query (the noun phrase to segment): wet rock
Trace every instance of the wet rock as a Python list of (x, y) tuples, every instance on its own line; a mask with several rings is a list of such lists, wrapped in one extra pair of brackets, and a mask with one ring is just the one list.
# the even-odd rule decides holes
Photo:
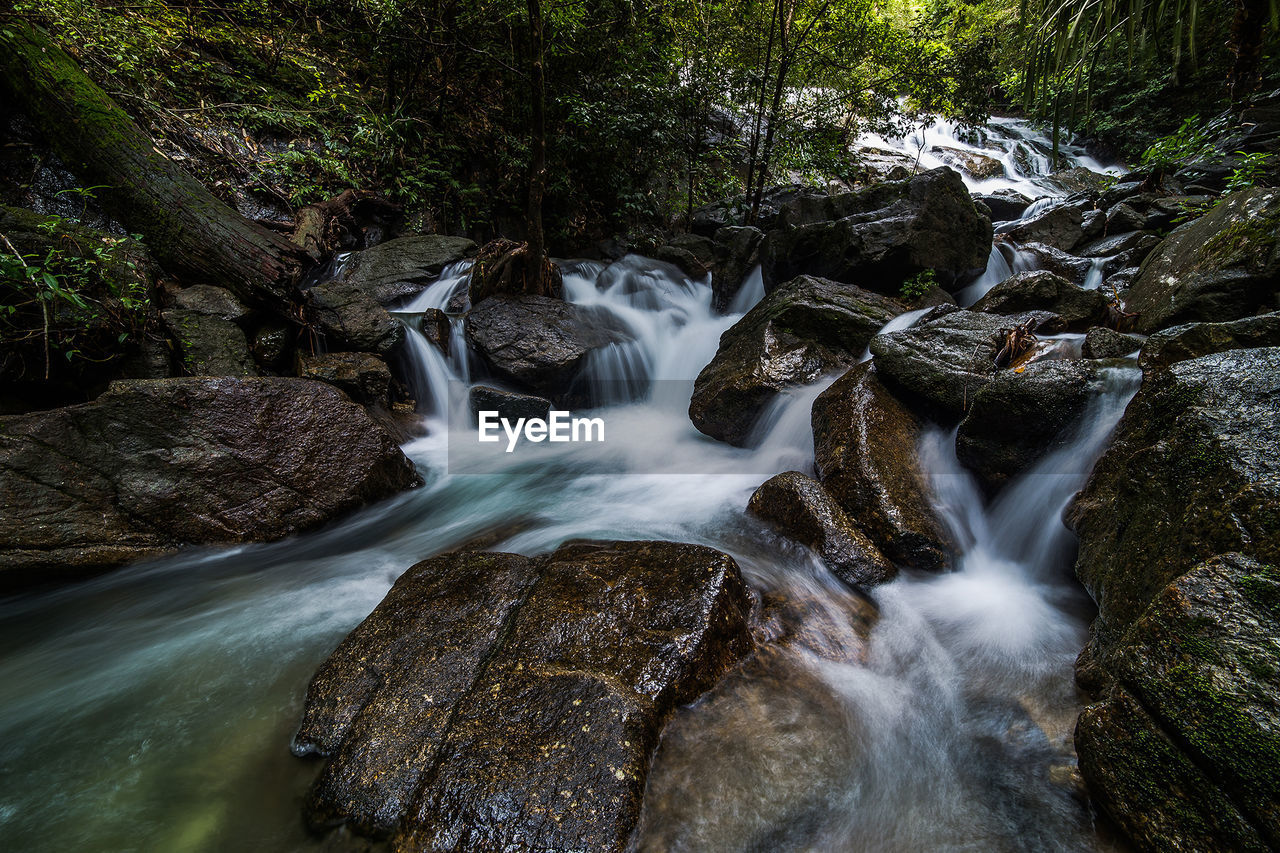
[(319, 380), (339, 388), (353, 400), (364, 405), (388, 405), (392, 375), (386, 363), (376, 356), (368, 353), (337, 352), (310, 356), (302, 354), (298, 360), (298, 375), (303, 378)]
[(169, 309), (160, 313), (164, 323), (175, 343), (184, 371), (193, 376), (254, 376), (258, 373), (244, 332), (235, 322), (219, 317), (182, 309)]
[[(720, 200), (695, 209), (691, 224), (691, 231), (695, 234), (713, 238), (718, 230), (724, 227), (744, 225), (751, 209), (751, 202), (744, 194), (730, 198)], [(811, 187), (792, 184), (766, 188), (762, 196), (760, 209), (756, 218), (756, 226), (765, 229), (774, 228), (783, 206), (803, 197), (823, 197), (827, 194)]]
[(1108, 300), (1099, 291), (1082, 289), (1054, 273), (1040, 270), (1016, 273), (994, 287), (971, 307), (976, 311), (1006, 315), (1035, 310), (1050, 311), (1059, 315), (1070, 329), (1082, 329), (1103, 321), (1107, 315)]
[(1036, 268), (1049, 271), (1066, 279), (1077, 286), (1084, 285), (1092, 268), (1091, 260), (1079, 257), (1041, 243), (1030, 243), (1020, 247), (1021, 251), (1030, 257)]
[(757, 418), (780, 391), (812, 382), (826, 374), (851, 366), (860, 357), (870, 340), (888, 320), (907, 309), (899, 301), (855, 287), (803, 275), (775, 290), (722, 335), (717, 354), (698, 376), (690, 404), (690, 416), (696, 428), (708, 435), (741, 447), (748, 441)]
[[(1083, 214), (1081, 229), (1081, 236), (1076, 246), (1093, 242), (1103, 236), (1106, 230), (1106, 218), (1104, 212), (1096, 209), (1086, 209)], [(1073, 248), (1073, 251), (1078, 251), (1078, 248)]]
[(343, 275), (345, 280), (365, 293), (374, 301), (383, 306), (399, 302), (420, 292), (433, 282), (447, 265), (476, 256), (477, 246), (471, 239), (441, 235), (422, 235), (401, 237), (353, 254)]
[(1108, 233), (1115, 234), (1140, 231), (1146, 226), (1146, 216), (1127, 203), (1120, 202), (1110, 207), (1106, 212), (1106, 229)]
[(740, 289), (746, 277), (759, 262), (759, 249), (765, 233), (754, 227), (726, 227), (715, 232), (715, 270), (712, 281), (713, 297), (713, 306), (720, 311), (726, 310)]
[[(1159, 239), (1149, 232), (1133, 231), (1126, 233), (1118, 233), (1086, 244), (1076, 250), (1076, 254), (1085, 257), (1095, 258), (1110, 257), (1141, 247), (1145, 248), (1148, 253), (1160, 243)], [(1136, 262), (1142, 261), (1140, 256)]]
[(943, 146), (934, 146), (929, 150), (949, 165), (970, 176), (980, 180), (1001, 177), (1005, 174), (1004, 165), (1000, 160), (977, 152)]
[(863, 191), (830, 198), (831, 210), (842, 217), (768, 232), (760, 252), (766, 290), (804, 273), (887, 293), (896, 293), (904, 279), (930, 268), (945, 282), (952, 282), (984, 267), (989, 253), (992, 233), (990, 219), (977, 210), (958, 173), (944, 166), (906, 181), (880, 184)]
[(1069, 251), (1080, 242), (1084, 233), (1082, 225), (1085, 205), (1081, 203), (1064, 203), (1050, 207), (1032, 218), (1018, 221), (1000, 232), (1018, 244), (1039, 243), (1064, 251)]
[(365, 834), (390, 837), (396, 850), (553, 849), (623, 850), (638, 817), (645, 781), (662, 726), (675, 709), (712, 687), (753, 646), (746, 623), (751, 598), (732, 558), (708, 548), (661, 541), (569, 544), (544, 557), (454, 552), (419, 563), (404, 574), (378, 608), (341, 644), (313, 678), (294, 752), (329, 756), (306, 801), (307, 820), (319, 828), (346, 822)]
[(1104, 189), (1109, 180), (1108, 176), (1099, 173), (1084, 167), (1075, 167), (1070, 169), (1057, 171), (1046, 178), (1047, 182), (1068, 194), (1081, 193), (1096, 193)]
[(1021, 372), (1004, 370), (974, 395), (972, 405), (959, 427), (956, 446), (958, 460), (977, 474), (990, 487), (999, 487), (1046, 455), (1065, 445), (1096, 392), (1103, 366), (1095, 362), (1055, 360), (1030, 364)]
[(970, 408), (976, 395), (1000, 370), (996, 360), (1014, 327), (1030, 322), (1033, 331), (1061, 331), (1063, 326), (1059, 318), (1050, 312), (1030, 312), (1005, 316), (965, 310), (948, 312), (936, 319), (924, 318), (911, 329), (875, 336), (870, 345), (879, 377), (891, 388), (900, 388), (922, 403), (925, 411), (949, 419), (958, 419)]
[(1124, 633), (1162, 589), (1186, 568), (1217, 554), (1241, 550), (1262, 561), (1280, 560), (1280, 447), (1273, 438), (1280, 432), (1280, 348), (1227, 351), (1182, 362), (1147, 376), (1142, 388), (1126, 410), (1110, 449), (1098, 462), (1089, 481), (1068, 516), (1081, 541), (1076, 573), (1099, 605), (1099, 614), (1094, 626), (1095, 642), (1103, 649)]
[(1228, 554), (1205, 561), (1178, 577), (1160, 593), (1109, 654), (1111, 674), (1117, 680), (1105, 700), (1082, 714), (1077, 737), (1081, 768), (1098, 802), (1128, 834), (1147, 849), (1170, 849), (1190, 844), (1196, 849), (1266, 850), (1280, 840), (1280, 652), (1274, 640), (1280, 630), (1280, 572), (1240, 554)]
[(692, 233), (678, 234), (670, 240), (670, 245), (688, 252), (704, 266), (709, 268), (714, 266), (716, 258), (715, 251), (715, 241), (709, 237)]
[(1280, 272), (1280, 190), (1260, 188), (1229, 194), (1209, 213), (1176, 229), (1149, 258), (1129, 291), (1127, 309), (1139, 313), (1137, 331), (1150, 333), (1175, 324), (1200, 321), (1221, 322), (1236, 320), (1262, 309), (1276, 307)]
[(658, 248), (654, 253), (654, 258), (671, 264), (692, 279), (699, 280), (705, 277), (708, 272), (707, 265), (698, 258), (693, 252), (679, 246), (671, 245), (666, 245)]
[(1172, 327), (1150, 336), (1142, 346), (1139, 363), (1145, 369), (1159, 369), (1181, 361), (1228, 350), (1280, 346), (1280, 313), (1272, 313), (1225, 323), (1196, 323)]
[(1032, 200), (1014, 190), (1006, 189), (989, 194), (978, 194), (974, 196), (975, 200), (984, 203), (991, 212), (991, 217), (994, 222), (1005, 222), (1019, 219), (1030, 205)]
[(239, 321), (245, 319), (250, 312), (229, 290), (214, 286), (197, 284), (172, 292), (170, 299), (173, 308), (206, 316), (218, 318), (229, 321)]
[(627, 342), (630, 338), (620, 331), (601, 326), (591, 317), (559, 299), (530, 295), (500, 295), (487, 298), (471, 310), (466, 319), (466, 336), (496, 376), (554, 400), (564, 399), (591, 351), (610, 344)]
[(333, 344), (355, 351), (371, 352), (385, 356), (394, 352), (403, 342), (404, 328), (375, 300), (360, 285), (347, 281), (333, 280), (316, 286), (306, 293), (320, 327)]
[(849, 583), (864, 587), (886, 582), (896, 576), (897, 570), (859, 529), (818, 481), (799, 472), (792, 471), (776, 475), (763, 484), (752, 494), (747, 511), (767, 522), (784, 535), (811, 548), (818, 553), (837, 576)]
[(268, 320), (253, 333), (250, 349), (257, 362), (269, 370), (280, 372), (287, 368), (292, 362), (291, 354), (297, 337), (295, 330), (283, 322)]
[(483, 385), (476, 385), (469, 390), (469, 405), (473, 417), (478, 417), (481, 411), (497, 411), (500, 418), (516, 421), (522, 418), (531, 418), (546, 419), (552, 408), (552, 402), (544, 398), (507, 391)]
[(137, 352), (125, 355), (119, 364), (118, 379), (158, 379), (167, 378), (174, 375), (171, 352), (167, 341), (144, 338), (140, 344)]
[(452, 327), (450, 319), (447, 314), (439, 309), (429, 308), (424, 311), (419, 320), (419, 328), (422, 334), (443, 353), (448, 354), (450, 350), (450, 343), (452, 332)]
[(887, 558), (899, 565), (929, 571), (943, 571), (950, 568), (954, 545), (931, 505), (932, 488), (919, 466), (916, 452), (922, 426), (920, 420), (879, 382), (877, 368), (869, 362), (850, 370), (815, 400), (813, 411), (816, 473), (825, 488)]
[(1140, 339), (1099, 326), (1089, 329), (1082, 344), (1082, 356), (1087, 359), (1111, 359), (1127, 357), (1138, 351), (1144, 345)]
[(420, 483), (416, 470), (391, 439), (358, 407), (329, 385), (298, 379), (181, 378), (116, 383), (92, 403), (0, 419), (0, 585), (7, 589), (88, 576), (138, 559), (170, 552), (185, 544), (236, 543), (277, 539), (321, 525), (346, 512)]

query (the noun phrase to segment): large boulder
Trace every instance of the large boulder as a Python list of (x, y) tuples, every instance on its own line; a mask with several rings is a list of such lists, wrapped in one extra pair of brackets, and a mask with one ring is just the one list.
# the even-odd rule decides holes
[(389, 305), (415, 295), (433, 282), (447, 265), (476, 256), (477, 245), (468, 238), (439, 235), (422, 235), (397, 238), (353, 254), (343, 272), (345, 280), (360, 289), (381, 305)]
[(623, 851), (636, 824), (652, 755), (663, 726), (676, 708), (706, 692), (753, 646), (747, 624), (752, 599), (732, 558), (706, 547), (664, 542), (593, 542), (569, 544), (544, 557), (454, 551), (409, 568), (374, 612), (345, 639), (312, 680), (294, 751), (328, 758), (305, 803), (307, 819), (317, 829), (344, 823), (375, 838), (390, 835), (397, 851), (525, 849)]
[(1176, 324), (1199, 321), (1222, 322), (1239, 319), (1263, 309), (1276, 309), (1280, 289), (1280, 189), (1258, 188), (1227, 195), (1211, 212), (1176, 229), (1145, 262), (1126, 299), (1127, 311), (1138, 313), (1137, 330), (1147, 334)]
[(556, 401), (565, 399), (589, 354), (600, 347), (628, 342), (630, 338), (620, 330), (600, 325), (599, 321), (562, 300), (538, 295), (496, 295), (486, 299), (472, 309), (466, 320), (466, 336), (493, 373), (500, 378)]
[(1018, 221), (1002, 229), (1001, 233), (1019, 244), (1034, 242), (1044, 244), (1063, 251), (1069, 251), (1080, 242), (1084, 235), (1083, 220), (1085, 210), (1093, 206), (1086, 203), (1064, 203), (1055, 205), (1028, 219)]
[(890, 387), (903, 390), (929, 414), (945, 419), (958, 419), (971, 407), (976, 395), (1011, 360), (1005, 347), (1017, 327), (1061, 332), (1062, 324), (1058, 317), (1050, 312), (1031, 312), (1006, 316), (963, 310), (953, 310), (932, 318), (927, 316), (910, 329), (876, 336), (870, 344), (879, 376)]
[(1280, 348), (1227, 351), (1181, 362), (1148, 376), (1144, 386), (1128, 407), (1109, 450), (1099, 461), (1068, 516), (1081, 541), (1076, 573), (1099, 605), (1095, 634), (1103, 646), (1123, 633), (1166, 585), (1187, 568), (1214, 555), (1241, 550), (1264, 562), (1280, 559), (1280, 446), (1274, 439), (1280, 432)]
[(990, 487), (1000, 486), (1067, 442), (1102, 382), (1102, 372), (1108, 366), (1092, 361), (1055, 360), (1032, 363), (1021, 372), (1003, 371), (974, 395), (971, 407), (959, 427), (956, 447), (958, 459), (976, 473)]
[(1240, 554), (1226, 554), (1195, 565), (1164, 588), (1114, 647), (1109, 675), (1114, 679), (1103, 700), (1083, 712), (1075, 734), (1081, 769), (1095, 799), (1141, 850), (1273, 850), (1280, 840), (1280, 652), (1280, 571)]
[(874, 585), (890, 580), (898, 573), (896, 567), (887, 560), (819, 482), (800, 472), (791, 471), (776, 475), (760, 486), (753, 494), (748, 505), (748, 511), (771, 525), (784, 535), (811, 548), (819, 554), (833, 572), (844, 581), (862, 587)]
[(996, 285), (972, 306), (972, 310), (1005, 315), (1035, 310), (1045, 310), (1058, 314), (1070, 329), (1083, 329), (1106, 320), (1108, 312), (1108, 300), (1099, 290), (1086, 290), (1047, 270), (1017, 272)]
[(758, 417), (779, 392), (812, 382), (826, 374), (849, 367), (856, 362), (878, 330), (907, 307), (897, 300), (858, 288), (803, 275), (773, 291), (722, 335), (716, 357), (699, 373), (690, 404), (690, 416), (696, 428), (708, 435), (742, 447), (748, 440)]
[(358, 285), (348, 281), (332, 280), (310, 289), (307, 293), (312, 310), (322, 331), (337, 345), (352, 351), (371, 352), (386, 356), (394, 352), (404, 340), (404, 328), (377, 301)]
[(850, 370), (815, 400), (812, 417), (817, 475), (825, 488), (884, 555), (901, 566), (930, 571), (942, 571), (950, 568), (955, 544), (931, 505), (932, 488), (920, 465), (916, 454), (923, 423), (879, 382), (874, 364), (867, 363)]
[(359, 407), (329, 385), (300, 379), (180, 379), (118, 382), (92, 403), (0, 419), (0, 587), (7, 589), (91, 575), (137, 559), (173, 552), (179, 546), (273, 540), (315, 527), (357, 507), (421, 483), (416, 470), (388, 435)]
[(957, 172), (944, 166), (908, 180), (877, 185), (858, 193), (836, 196), (822, 203), (830, 209), (791, 219), (801, 222), (829, 212), (836, 218), (791, 226), (769, 232), (761, 247), (761, 260), (766, 290), (804, 273), (895, 294), (904, 280), (925, 270), (932, 270), (947, 283), (984, 269), (991, 245), (992, 228), (990, 219), (976, 207)]
[(1166, 367), (1177, 362), (1228, 350), (1280, 346), (1280, 311), (1223, 323), (1192, 323), (1168, 328), (1150, 336), (1142, 346), (1139, 360), (1143, 369), (1156, 369)]

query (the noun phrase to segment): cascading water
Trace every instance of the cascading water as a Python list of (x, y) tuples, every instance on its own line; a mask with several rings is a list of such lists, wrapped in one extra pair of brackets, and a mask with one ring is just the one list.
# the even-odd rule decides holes
[[(686, 414), (693, 380), (715, 352), (720, 335), (764, 294), (757, 270), (723, 316), (713, 311), (710, 283), (690, 280), (664, 265), (632, 256), (607, 267), (591, 263), (565, 264), (565, 297), (634, 340), (591, 361), (583, 377), (609, 422), (610, 441), (529, 458), (517, 454), (492, 477), (452, 473), (448, 414), (462, 409), (458, 392), (477, 377), (458, 318), (451, 322), (448, 357), (418, 331), (419, 314), (445, 308), (465, 280), (466, 265), (452, 267), (401, 312), (408, 328), (408, 380), (430, 421), (428, 434), (405, 447), (428, 481), (424, 487), (360, 512), (327, 530), (276, 544), (190, 551), (74, 586), (0, 601), (0, 838), (9, 850), (302, 851), (324, 846), (302, 830), (298, 804), (315, 769), (287, 752), (306, 683), (330, 649), (374, 607), (401, 571), (427, 556), (478, 542), (491, 549), (537, 554), (573, 537), (669, 539), (707, 544), (732, 553), (758, 591), (805, 605), (804, 629), (817, 639), (789, 653), (785, 679), (750, 681), (722, 711), (734, 727), (714, 726), (715, 710), (698, 706), (687, 713), (705, 721), (689, 751), (734, 731), (734, 747), (689, 772), (655, 772), (646, 802), (677, 801), (685, 810), (658, 835), (685, 842), (661, 849), (732, 849), (729, 839), (754, 838), (757, 850), (1090, 849), (1098, 845), (1064, 787), (1049, 780), (1067, 762), (1062, 733), (1079, 706), (1071, 692), (1070, 659), (1082, 643), (1086, 614), (1064, 563), (1071, 541), (1058, 519), (1132, 390), (1132, 371), (1116, 371), (1074, 440), (986, 504), (954, 459), (949, 436), (933, 435), (923, 450), (942, 508), (966, 546), (958, 573), (937, 578), (905, 577), (875, 592), (881, 616), (870, 634), (853, 614), (859, 602), (810, 553), (775, 537), (742, 512), (753, 489), (774, 472), (813, 466), (808, 410), (828, 379), (783, 397), (760, 419), (752, 449), (729, 447), (696, 432)], [(903, 328), (920, 316), (913, 311), (886, 328)]]

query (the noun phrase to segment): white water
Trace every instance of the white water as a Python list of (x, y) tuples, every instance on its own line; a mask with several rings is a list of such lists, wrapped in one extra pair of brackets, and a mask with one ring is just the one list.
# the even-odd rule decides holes
[[(1049, 776), (1051, 766), (1071, 763), (1063, 738), (1076, 711), (1069, 663), (1082, 643), (1089, 611), (1069, 572), (1070, 537), (1060, 523), (1061, 507), (1080, 483), (1132, 389), (1118, 373), (1070, 447), (1046, 460), (988, 507), (955, 460), (949, 435), (931, 435), (922, 450), (941, 505), (965, 547), (958, 572), (941, 577), (906, 577), (875, 592), (881, 618), (867, 641), (849, 616), (854, 599), (810, 554), (777, 538), (742, 512), (753, 489), (773, 472), (812, 466), (809, 406), (834, 376), (780, 398), (761, 418), (752, 449), (732, 448), (699, 435), (686, 416), (692, 380), (714, 353), (719, 336), (763, 293), (756, 281), (723, 317), (712, 312), (710, 286), (675, 275), (667, 266), (632, 257), (606, 268), (588, 262), (565, 266), (566, 299), (626, 329), (636, 340), (594, 358), (584, 378), (605, 406), (610, 442), (514, 458), (494, 477), (453, 474), (461, 393), (477, 374), (456, 321), (447, 358), (411, 328), (409, 380), (428, 417), (429, 433), (405, 448), (428, 480), (423, 488), (372, 507), (323, 531), (278, 544), (191, 552), (78, 585), (0, 603), (0, 848), (25, 851), (281, 851), (319, 848), (300, 828), (299, 801), (316, 766), (291, 758), (287, 748), (309, 676), (338, 641), (372, 609), (400, 573), (418, 560), (484, 537), (484, 547), (537, 554), (573, 537), (658, 538), (705, 543), (734, 554), (754, 587), (806, 603), (805, 626), (822, 639), (787, 655), (787, 678), (780, 685), (754, 684), (753, 725), (718, 730), (750, 768), (739, 778), (710, 761), (690, 776), (665, 775), (651, 796), (704, 805), (665, 830), (690, 850), (725, 849), (759, 822), (777, 850), (1083, 850), (1097, 846), (1083, 811)], [(445, 307), (466, 269), (451, 268), (402, 313)], [(753, 805), (786, 803), (783, 789), (805, 792), (801, 817)], [(905, 314), (889, 325), (903, 328), (916, 318)], [(792, 713), (799, 696), (806, 696), (805, 714)]]

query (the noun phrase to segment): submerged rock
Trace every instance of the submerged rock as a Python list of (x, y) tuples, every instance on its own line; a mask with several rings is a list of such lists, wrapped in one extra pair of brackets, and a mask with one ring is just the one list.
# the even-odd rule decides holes
[(945, 166), (904, 181), (879, 184), (857, 193), (824, 198), (820, 211), (791, 214), (790, 220), (808, 223), (769, 232), (760, 250), (766, 290), (802, 274), (818, 276), (886, 293), (896, 293), (907, 277), (931, 269), (945, 281), (954, 281), (985, 267), (993, 235), (990, 219), (978, 210), (958, 174)]
[(92, 403), (0, 419), (0, 587), (7, 589), (84, 577), (145, 557), (169, 553), (183, 545), (251, 542), (277, 539), (318, 526), (346, 512), (422, 482), (412, 464), (365, 412), (327, 384), (297, 379), (187, 378), (118, 382)]
[(1156, 369), (1204, 355), (1236, 349), (1280, 346), (1280, 313), (1271, 313), (1224, 323), (1195, 323), (1173, 327), (1151, 335), (1143, 345), (1140, 354), (1140, 364), (1145, 369)]
[(753, 494), (748, 505), (749, 512), (767, 522), (784, 535), (811, 548), (818, 553), (837, 576), (849, 583), (859, 586), (871, 586), (891, 580), (897, 573), (896, 567), (886, 559), (819, 482), (799, 472), (791, 471), (776, 475), (760, 486)]
[(1005, 315), (1035, 310), (1050, 311), (1059, 315), (1070, 329), (1082, 329), (1103, 321), (1108, 314), (1108, 300), (1098, 290), (1085, 290), (1056, 274), (1043, 270), (1016, 273), (996, 285), (972, 306), (972, 310)]
[(471, 239), (441, 235), (423, 235), (397, 238), (353, 254), (343, 274), (345, 280), (365, 293), (380, 305), (386, 306), (415, 295), (432, 283), (447, 265), (476, 256), (477, 246)]
[(419, 563), (404, 574), (378, 608), (345, 639), (312, 680), (294, 752), (329, 757), (306, 801), (307, 818), (317, 828), (346, 822), (367, 835), (391, 838), (396, 850), (561, 849), (623, 851), (637, 820), (650, 762), (660, 731), (674, 710), (708, 690), (753, 646), (747, 626), (751, 597), (732, 558), (706, 547), (664, 542), (583, 542), (535, 559), (508, 554), (454, 552)]
[(923, 408), (946, 418), (959, 418), (971, 407), (976, 395), (1002, 368), (997, 361), (1011, 331), (1017, 326), (1029, 323), (1032, 330), (1061, 331), (1062, 325), (1057, 315), (1047, 312), (1030, 312), (1005, 316), (963, 310), (948, 312), (934, 319), (927, 317), (910, 329), (876, 336), (870, 344), (878, 374), (889, 387), (902, 389), (924, 403)]
[(1148, 259), (1130, 289), (1126, 302), (1127, 310), (1138, 313), (1137, 330), (1148, 334), (1176, 324), (1199, 321), (1224, 322), (1239, 319), (1262, 309), (1273, 310), (1280, 299), (1280, 189), (1257, 188), (1227, 195), (1211, 212), (1176, 229)]
[(813, 409), (815, 468), (824, 487), (886, 557), (902, 566), (929, 571), (942, 571), (950, 568), (954, 544), (931, 504), (932, 489), (918, 462), (917, 448), (923, 424), (878, 381), (878, 369), (868, 362), (849, 371), (816, 399)]
[(608, 345), (628, 342), (631, 338), (619, 330), (600, 326), (577, 308), (558, 299), (532, 295), (500, 295), (487, 298), (471, 310), (466, 319), (466, 336), (496, 376), (554, 400), (564, 399), (591, 351)]
[(707, 435), (741, 447), (749, 440), (757, 418), (779, 392), (809, 383), (855, 363), (879, 328), (907, 308), (897, 300), (857, 288), (803, 275), (774, 290), (723, 335), (716, 355), (697, 377), (689, 409), (694, 426)]

